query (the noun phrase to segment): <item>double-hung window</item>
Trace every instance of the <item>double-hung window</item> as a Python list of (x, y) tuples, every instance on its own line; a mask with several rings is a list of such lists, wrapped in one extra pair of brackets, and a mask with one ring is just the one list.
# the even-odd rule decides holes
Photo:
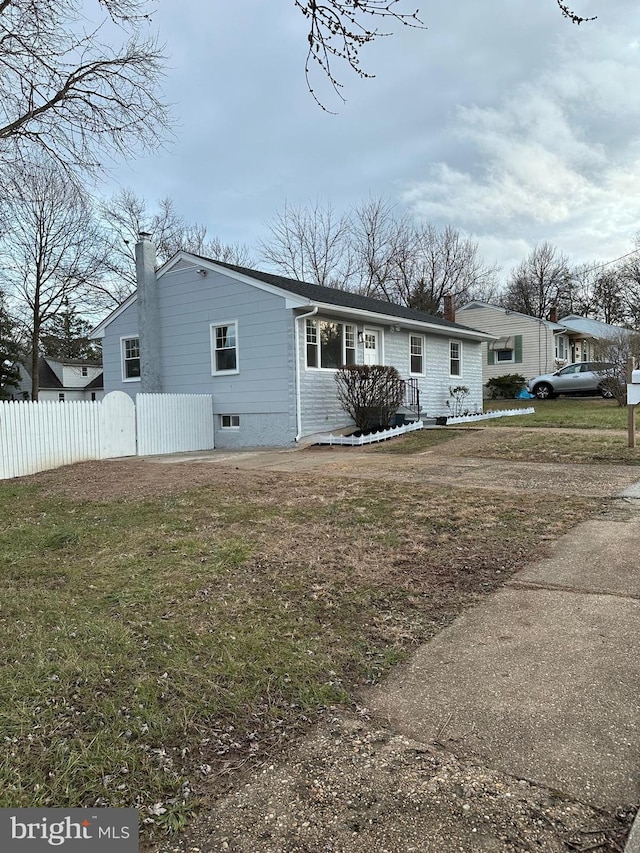
[(306, 355), (306, 364), (308, 368), (337, 369), (344, 365), (356, 364), (356, 330), (354, 325), (338, 323), (334, 321), (313, 319), (307, 318), (305, 329)]
[(424, 337), (421, 335), (410, 335), (410, 374), (415, 375), (424, 375)]
[(460, 341), (450, 341), (449, 345), (450, 377), (462, 377), (462, 346)]
[(138, 337), (133, 338), (124, 338), (121, 340), (122, 362), (122, 375), (123, 381), (132, 381), (139, 380), (141, 375), (140, 358), (140, 342)]
[(228, 322), (211, 325), (212, 368), (212, 374), (235, 373), (239, 372), (238, 361), (238, 348), (237, 321)]

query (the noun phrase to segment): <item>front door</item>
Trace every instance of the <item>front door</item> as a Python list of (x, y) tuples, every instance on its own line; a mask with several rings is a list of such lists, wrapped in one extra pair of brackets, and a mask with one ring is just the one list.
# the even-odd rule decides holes
[(364, 356), (364, 365), (378, 365), (382, 363), (380, 348), (380, 332), (377, 330), (365, 328), (363, 332)]

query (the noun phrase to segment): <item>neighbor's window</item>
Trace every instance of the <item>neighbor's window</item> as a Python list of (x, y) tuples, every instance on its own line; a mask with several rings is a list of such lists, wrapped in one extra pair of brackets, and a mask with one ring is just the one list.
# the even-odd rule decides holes
[(212, 373), (238, 373), (237, 333), (237, 322), (233, 321), (225, 324), (211, 324), (211, 330), (212, 352)]
[(355, 364), (355, 349), (356, 335), (354, 326), (326, 320), (306, 319), (306, 364), (308, 368), (337, 369), (345, 364)]
[(417, 336), (412, 335), (410, 338), (410, 374), (424, 374), (424, 341), (423, 337), (419, 335)]
[(450, 341), (450, 376), (454, 377), (458, 377), (462, 375), (461, 362), (461, 343), (458, 341)]
[(507, 362), (511, 363), (514, 362), (514, 353), (513, 349), (495, 349), (495, 362)]
[(62, 402), (63, 401), (65, 400), (65, 394), (62, 392), (60, 392), (58, 396), (58, 400)]
[(236, 414), (237, 415), (224, 415), (224, 414), (220, 416), (221, 422), (221, 428), (226, 429), (232, 429), (240, 427), (240, 416)]
[(568, 360), (568, 339), (564, 336), (561, 335), (556, 337), (556, 358), (559, 360)]
[(139, 380), (141, 375), (140, 358), (140, 345), (139, 338), (135, 338), (128, 338), (122, 339), (122, 357), (123, 361), (122, 365), (123, 381)]
[(82, 366), (81, 369), (81, 373), (82, 377), (87, 377), (88, 375), (88, 367), (84, 366)]

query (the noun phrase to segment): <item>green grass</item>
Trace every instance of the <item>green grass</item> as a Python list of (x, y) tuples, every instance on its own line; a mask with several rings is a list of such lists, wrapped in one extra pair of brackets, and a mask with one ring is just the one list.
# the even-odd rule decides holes
[(490, 422), (492, 426), (503, 427), (516, 427), (520, 426), (533, 427), (623, 430), (627, 428), (627, 408), (618, 406), (617, 401), (598, 398), (582, 398), (561, 397), (550, 400), (541, 401), (536, 399), (528, 401), (486, 401), (484, 408), (485, 412), (526, 408), (535, 408), (535, 414), (497, 418)]
[(237, 471), (233, 483), (154, 500), (83, 501), (41, 493), (35, 486), (0, 484), (0, 736), (0, 806), (135, 806), (142, 810), (163, 803), (158, 822), (178, 829), (206, 786), (233, 767), (286, 743), (321, 707), (351, 702), (357, 685), (376, 680), (414, 644), (426, 638), (534, 553), (544, 536), (561, 533), (595, 507), (593, 502), (570, 497), (558, 505), (546, 497), (517, 496), (507, 504), (500, 496), (413, 486), (408, 496), (402, 484), (295, 478), (272, 474), (260, 489), (258, 475)]

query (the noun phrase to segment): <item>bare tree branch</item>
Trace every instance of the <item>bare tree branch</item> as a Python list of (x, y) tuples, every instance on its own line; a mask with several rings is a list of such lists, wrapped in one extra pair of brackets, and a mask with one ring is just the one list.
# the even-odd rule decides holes
[(597, 16), (591, 17), (587, 17), (581, 16), (572, 11), (562, 0), (555, 0), (563, 15), (574, 23), (579, 25), (584, 22), (592, 21), (597, 19)]
[(110, 235), (112, 249), (107, 262), (109, 271), (101, 286), (102, 302), (105, 308), (111, 309), (134, 291), (136, 282), (135, 269), (135, 244), (141, 231), (150, 233), (156, 246), (156, 254), (159, 264), (163, 263), (178, 251), (182, 250), (205, 257), (241, 266), (251, 266), (252, 260), (248, 247), (243, 244), (226, 244), (217, 237), (208, 238), (206, 225), (187, 222), (177, 210), (173, 199), (167, 197), (158, 201), (152, 210), (147, 201), (128, 189), (122, 189), (101, 206), (101, 216)]
[(359, 52), (362, 47), (378, 38), (389, 35), (370, 25), (372, 19), (386, 19), (409, 27), (426, 28), (418, 16), (418, 10), (411, 12), (400, 12), (397, 7), (404, 0), (328, 0), (324, 3), (313, 0), (295, 0), (295, 5), (309, 22), (307, 38), (309, 46), (305, 63), (305, 75), (309, 91), (318, 105), (324, 110), (329, 111), (316, 93), (311, 80), (313, 66), (318, 67), (329, 81), (335, 93), (344, 101), (340, 91), (341, 85), (333, 72), (332, 65), (333, 60), (345, 61), (360, 77), (369, 78), (375, 76), (366, 72), (360, 67)]
[[(81, 5), (73, 0), (0, 0), (0, 164), (5, 166), (26, 161), (34, 149), (54, 159), (70, 173), (80, 169), (95, 173), (103, 169), (103, 159), (123, 155), (130, 157), (133, 147), (154, 148), (161, 142), (169, 127), (168, 112), (157, 93), (162, 74), (163, 54), (155, 39), (143, 31), (149, 26), (144, 0), (97, 0), (98, 11), (102, 7), (102, 22), (88, 30)], [(125, 43), (112, 44), (107, 34), (127, 32)]]

